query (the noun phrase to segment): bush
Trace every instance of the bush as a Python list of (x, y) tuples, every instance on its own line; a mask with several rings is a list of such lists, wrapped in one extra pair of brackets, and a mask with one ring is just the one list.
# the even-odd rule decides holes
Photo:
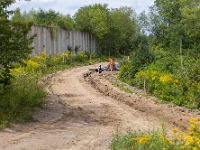
[(0, 102), (0, 114), (2, 114), (0, 120), (0, 125), (4, 122), (24, 122), (30, 120), (32, 117), (31, 113), (34, 108), (40, 106), (45, 103), (44, 102), (43, 98), (46, 97), (46, 92), (44, 92), (42, 85), (36, 84), (36, 80), (35, 76), (30, 74), (30, 75), (23, 72), (18, 75), (14, 77), (8, 89), (3, 91), (3, 95), (0, 96), (1, 101)]
[(153, 61), (154, 57), (152, 53), (150, 51), (147, 38), (145, 35), (138, 35), (132, 39), (132, 46), (134, 50), (134, 51), (131, 55), (130, 60), (131, 58), (131, 63), (129, 67), (131, 67), (132, 72), (131, 72), (133, 77), (142, 67), (143, 67), (149, 64)]
[(200, 85), (199, 72), (200, 68), (199, 64), (200, 60), (196, 60), (184, 56), (183, 58), (184, 62), (183, 65), (183, 69), (181, 69), (180, 60), (180, 56), (176, 56), (161, 50), (158, 54), (156, 51), (156, 58), (155, 62), (144, 68), (137, 73), (136, 74), (134, 79), (133, 80), (133, 85), (139, 87), (139, 88), (143, 88), (145, 81), (146, 86), (146, 90), (166, 102), (172, 102), (177, 105), (189, 107), (187, 108), (200, 108), (200, 100), (199, 102), (200, 93), (198, 89), (200, 89)]
[(81, 62), (81, 63), (86, 61), (87, 60), (87, 56), (84, 51), (83, 51), (79, 53), (76, 59), (77, 62)]
[(180, 56), (163, 50), (163, 48), (153, 47), (154, 56), (154, 60), (152, 63), (143, 65), (142, 67), (137, 67), (140, 69), (133, 68), (135, 67), (133, 64), (138, 61), (133, 61), (133, 56), (130, 61), (126, 60), (120, 63), (120, 68), (119, 79), (127, 83), (142, 89), (146, 88), (146, 91), (154, 95), (165, 102), (170, 103), (172, 102), (177, 105), (181, 106), (185, 106), (189, 108), (195, 108), (200, 109), (200, 76), (199, 78), (200, 70), (200, 58), (196, 59), (185, 56), (182, 56), (183, 60), (183, 69), (181, 66), (180, 60)]
[(132, 74), (131, 65), (131, 64), (129, 60), (124, 59), (124, 61), (120, 62), (120, 71), (119, 76), (118, 76), (120, 80), (129, 84), (131, 84), (132, 79), (133, 81), (134, 75)]

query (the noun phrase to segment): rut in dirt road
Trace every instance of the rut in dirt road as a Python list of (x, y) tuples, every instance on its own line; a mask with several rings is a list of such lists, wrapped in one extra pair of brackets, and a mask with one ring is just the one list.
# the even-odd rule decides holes
[[(28, 123), (24, 125), (14, 125), (11, 128), (1, 131), (0, 142), (0, 150), (34, 150), (38, 149), (51, 150), (109, 150), (109, 144), (112, 138), (112, 132), (116, 130), (116, 128), (124, 132), (131, 130), (136, 130), (138, 129), (145, 130), (160, 126), (160, 121), (158, 116), (151, 115), (149, 111), (151, 108), (141, 111), (139, 103), (141, 101), (132, 95), (125, 93), (114, 87), (113, 87), (109, 81), (104, 79), (105, 75), (110, 73), (105, 71), (100, 77), (98, 74), (89, 74), (87, 69), (98, 67), (99, 64), (96, 65), (72, 68), (61, 71), (48, 76), (45, 80), (47, 85), (46, 89), (50, 95), (47, 99), (48, 103), (43, 109), (38, 109), (34, 115), (36, 122)], [(129, 104), (137, 99), (137, 108)], [(168, 129), (172, 127), (174, 123), (170, 122), (166, 125)], [(84, 77), (85, 73), (89, 75)], [(150, 103), (147, 99), (146, 103)]]

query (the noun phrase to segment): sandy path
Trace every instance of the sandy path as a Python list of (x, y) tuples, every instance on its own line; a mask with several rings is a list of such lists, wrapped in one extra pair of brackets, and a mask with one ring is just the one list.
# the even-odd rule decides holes
[[(161, 125), (159, 119), (155, 116), (148, 116), (146, 112), (142, 112), (120, 101), (118, 101), (111, 97), (101, 93), (85, 81), (83, 75), (84, 73), (88, 72), (88, 68), (98, 67), (98, 65), (79, 67), (57, 72), (47, 79), (48, 86), (46, 88), (49, 93), (48, 101), (49, 103), (42, 109), (38, 109), (35, 114), (35, 119), (38, 121), (22, 125), (15, 125), (11, 128), (0, 131), (0, 150), (105, 150), (109, 149), (109, 142), (111, 141), (112, 133), (117, 127), (124, 132), (130, 129), (134, 130), (139, 128), (143, 130), (151, 128)], [(100, 78), (97, 74), (93, 74), (96, 78)], [(105, 84), (109, 84), (105, 80)], [(173, 126), (168, 125), (169, 128)]]

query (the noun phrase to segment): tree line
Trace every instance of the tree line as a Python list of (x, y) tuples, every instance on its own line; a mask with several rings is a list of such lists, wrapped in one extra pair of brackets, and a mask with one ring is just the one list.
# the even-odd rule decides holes
[(154, 5), (150, 6), (148, 12), (143, 11), (142, 13), (136, 14), (133, 8), (125, 6), (118, 8), (108, 8), (108, 4), (97, 4), (85, 6), (78, 9), (74, 16), (64, 15), (51, 9), (47, 11), (42, 9), (36, 10), (32, 9), (27, 12), (21, 12), (20, 8), (16, 9), (11, 19), (14, 21), (18, 20), (26, 22), (31, 22), (36, 25), (63, 28), (67, 30), (78, 30), (90, 32), (95, 36), (99, 43), (99, 49), (102, 54), (109, 54), (114, 55), (123, 54), (128, 55), (134, 49), (132, 46), (132, 39), (137, 35), (146, 35), (151, 45), (155, 45), (175, 51), (178, 51), (180, 46), (180, 40), (182, 43), (182, 47), (189, 50), (186, 52), (194, 56), (200, 52), (200, 17), (199, 19), (200, 11), (199, 4), (200, 0), (161, 0), (155, 0)]
[(62, 28), (68, 30), (79, 30), (89, 32), (93, 34), (96, 38), (99, 44), (98, 49), (100, 54), (106, 54), (110, 53), (110, 55), (128, 54), (131, 46), (129, 41), (131, 36), (136, 33), (136, 14), (134, 10), (130, 7), (122, 7), (113, 9), (109, 9), (107, 4), (95, 4), (91, 5), (79, 8), (79, 9), (72, 18), (69, 14), (64, 15), (51, 9), (47, 11), (42, 9), (36, 10), (32, 9), (26, 13), (26, 11), (22, 12), (19, 7), (17, 8), (11, 18), (11, 21), (15, 21), (30, 22), (35, 25), (38, 25), (58, 28)]

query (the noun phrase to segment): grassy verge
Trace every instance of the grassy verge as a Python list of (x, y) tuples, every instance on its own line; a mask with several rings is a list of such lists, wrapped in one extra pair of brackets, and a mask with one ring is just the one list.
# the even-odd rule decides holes
[(163, 128), (150, 131), (139, 131), (141, 130), (135, 131), (130, 131), (126, 134), (122, 134), (119, 130), (117, 130), (113, 133), (112, 140), (109, 146), (111, 150), (184, 150), (196, 150), (200, 149), (200, 132), (199, 119), (197, 118), (193, 118), (189, 121), (192, 125), (188, 128), (188, 132), (187, 134), (175, 128), (172, 129), (171, 135), (168, 135), (167, 133), (164, 125), (162, 125), (162, 127)]

